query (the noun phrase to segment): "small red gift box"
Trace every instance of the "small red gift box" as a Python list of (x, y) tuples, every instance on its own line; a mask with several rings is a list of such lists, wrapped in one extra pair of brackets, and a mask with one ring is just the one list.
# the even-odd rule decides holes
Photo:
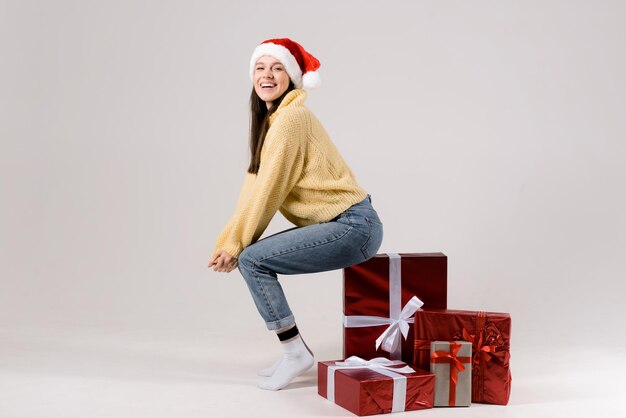
[(511, 319), (508, 313), (456, 310), (418, 310), (415, 315), (414, 365), (421, 368), (427, 368), (430, 363), (430, 349), (432, 341), (467, 341), (472, 343), (472, 402), (506, 405), (509, 399), (512, 378), (509, 366), (510, 356), (509, 352), (510, 344)]
[[(447, 305), (447, 257), (441, 253), (390, 253), (377, 255), (363, 263), (344, 269), (344, 358), (354, 355), (364, 358), (385, 357), (402, 360), (410, 364), (413, 358), (413, 329), (408, 324), (413, 322), (413, 312), (420, 306), (415, 304), (414, 296), (423, 302), (425, 308), (445, 309)], [(385, 333), (384, 338), (379, 338)]]
[(408, 367), (405, 362), (389, 360), (381, 357), (368, 361), (355, 356), (342, 361), (318, 362), (318, 394), (359, 416), (380, 414), (432, 408), (434, 393), (434, 375), (426, 371)]

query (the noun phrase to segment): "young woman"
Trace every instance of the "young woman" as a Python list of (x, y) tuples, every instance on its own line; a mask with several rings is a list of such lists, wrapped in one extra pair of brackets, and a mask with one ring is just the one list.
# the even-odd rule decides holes
[[(315, 116), (304, 104), (307, 94), (303, 87), (312, 88), (319, 84), (319, 61), (296, 42), (284, 38), (264, 41), (253, 52), (250, 63), (250, 73), (253, 83), (251, 96), (250, 163), (234, 214), (219, 236), (208, 267), (219, 272), (229, 272), (238, 267), (247, 284), (260, 314), (269, 330), (274, 330), (282, 344), (283, 354), (275, 364), (258, 372), (264, 378), (259, 385), (262, 389), (279, 390), (314, 364), (313, 355), (301, 337), (277, 276), (319, 272), (344, 268), (367, 260), (376, 254), (381, 244), (383, 233), (382, 223), (372, 205), (370, 195), (358, 185), (354, 175)], [(277, 211), (281, 213), (297, 227), (258, 240)]]

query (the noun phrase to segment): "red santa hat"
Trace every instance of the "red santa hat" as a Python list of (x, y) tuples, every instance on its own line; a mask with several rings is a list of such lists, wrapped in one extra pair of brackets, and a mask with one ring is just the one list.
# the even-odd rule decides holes
[(322, 83), (318, 71), (320, 63), (314, 56), (309, 53), (298, 43), (287, 38), (281, 38), (279, 39), (272, 39), (264, 41), (254, 49), (250, 62), (250, 76), (253, 80), (254, 69), (257, 61), (261, 56), (268, 55), (278, 59), (284, 66), (293, 83), (296, 88), (313, 88), (317, 87)]

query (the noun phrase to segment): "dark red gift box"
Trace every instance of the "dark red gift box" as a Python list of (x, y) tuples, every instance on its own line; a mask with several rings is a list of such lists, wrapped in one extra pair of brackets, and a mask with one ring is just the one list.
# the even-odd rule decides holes
[(506, 405), (509, 399), (512, 378), (509, 366), (510, 355), (509, 351), (510, 345), (511, 319), (509, 313), (501, 313), (459, 310), (418, 310), (415, 315), (414, 365), (423, 368), (428, 367), (430, 360), (430, 343), (437, 340), (450, 341), (467, 341), (472, 343), (472, 402)]
[[(400, 411), (392, 411), (394, 391), (394, 378), (377, 372), (376, 369), (362, 368), (337, 369), (334, 373), (334, 398), (328, 396), (328, 367), (335, 365), (336, 361), (318, 362), (318, 394), (334, 402), (338, 405), (360, 416), (390, 413)], [(415, 368), (415, 372), (404, 374), (406, 378), (406, 387), (404, 407), (404, 411), (433, 408), (434, 395), (434, 374)]]
[[(368, 359), (381, 356), (402, 360), (409, 363), (413, 360), (413, 327), (409, 325), (407, 338), (402, 340), (400, 348), (391, 354), (380, 348), (376, 349), (376, 340), (389, 326), (393, 312), (395, 317), (413, 296), (417, 296), (424, 304), (424, 308), (446, 309), (447, 305), (447, 257), (441, 253), (395, 253), (377, 255), (365, 262), (344, 269), (344, 358), (354, 355)], [(349, 324), (350, 317), (371, 316), (389, 320), (389, 323), (382, 325), (353, 327)]]

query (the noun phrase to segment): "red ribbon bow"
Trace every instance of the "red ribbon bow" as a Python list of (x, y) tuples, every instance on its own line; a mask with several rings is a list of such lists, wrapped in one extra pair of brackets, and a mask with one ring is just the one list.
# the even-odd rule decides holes
[(478, 312), (476, 319), (476, 326), (477, 334), (471, 334), (464, 328), (462, 329), (461, 338), (455, 337), (472, 343), (473, 376), (472, 389), (473, 393), (472, 400), (475, 402), (481, 402), (482, 400), (484, 381), (484, 374), (487, 363), (493, 359), (501, 356), (508, 349), (502, 346), (503, 344), (501, 333), (493, 324), (486, 325), (486, 312)]
[(473, 351), (474, 351), (473, 358), (473, 362), (475, 366), (480, 366), (481, 363), (487, 362), (491, 360), (493, 354), (497, 352), (497, 347), (494, 345), (490, 345), (484, 344), (484, 333), (482, 329), (475, 335), (471, 335), (464, 327), (462, 331), (463, 340), (467, 341), (472, 343)]
[(446, 363), (450, 364), (450, 373), (449, 396), (449, 406), (455, 406), (456, 392), (456, 386), (458, 382), (458, 373), (465, 370), (465, 365), (462, 363), (470, 363), (471, 359), (470, 357), (458, 357), (457, 355), (461, 347), (461, 343), (450, 342), (450, 351), (435, 351), (431, 357), (431, 363)]

